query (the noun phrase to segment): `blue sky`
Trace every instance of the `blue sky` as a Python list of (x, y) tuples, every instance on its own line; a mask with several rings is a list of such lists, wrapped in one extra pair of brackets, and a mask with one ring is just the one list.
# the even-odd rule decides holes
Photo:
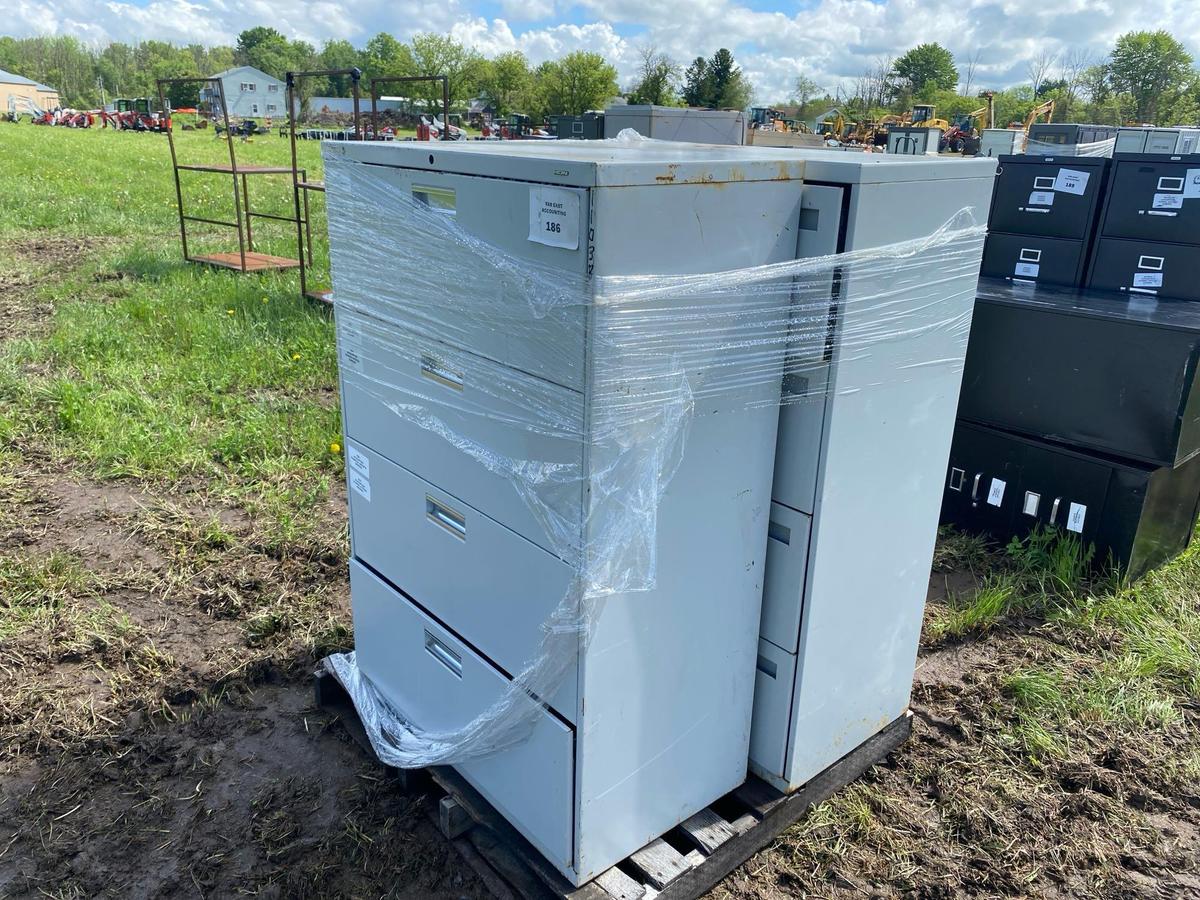
[(1120, 34), (1134, 29), (1168, 29), (1200, 57), (1200, 22), (1196, 0), (1161, 0), (1140, 4), (1110, 0), (831, 0), (696, 0), (690, 4), (657, 0), (441, 0), (436, 4), (414, 0), (115, 0), (0, 0), (1, 32), (20, 36), (63, 32), (91, 42), (156, 38), (179, 42), (232, 43), (241, 29), (264, 23), (317, 44), (332, 38), (346, 38), (359, 46), (377, 31), (388, 31), (403, 39), (418, 31), (447, 32), (489, 55), (512, 49), (522, 50), (534, 62), (578, 49), (599, 51), (618, 67), (623, 88), (631, 80), (643, 47), (654, 46), (682, 64), (723, 47), (731, 48), (754, 85), (759, 103), (786, 99), (799, 73), (814, 79), (827, 90), (853, 92), (854, 81), (888, 55), (896, 56), (923, 40), (938, 40), (954, 51), (962, 71), (972, 57), (976, 62), (972, 90), (1007, 87), (1028, 80), (1029, 62), (1042, 55), (1086, 54), (1098, 62)]

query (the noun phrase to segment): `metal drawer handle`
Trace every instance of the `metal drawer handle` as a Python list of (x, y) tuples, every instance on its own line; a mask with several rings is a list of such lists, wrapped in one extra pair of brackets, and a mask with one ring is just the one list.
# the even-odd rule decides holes
[(465, 515), (442, 503), (426, 494), (426, 516), (429, 521), (445, 530), (460, 540), (465, 540), (467, 531)]
[(424, 634), (425, 648), (427, 652), (448, 669), (458, 678), (462, 678), (463, 668), (461, 656), (436, 636), (425, 629)]
[(1052, 525), (1056, 524), (1057, 513), (1059, 509), (1061, 501), (1061, 498), (1055, 498), (1052, 504), (1048, 522)]
[(433, 209), (452, 215), (456, 213), (456, 194), (454, 189), (450, 188), (414, 185), (412, 189), (412, 196), (419, 202)]
[(790, 545), (791, 529), (774, 521), (770, 521), (768, 527), (768, 537), (785, 545)]
[(971, 494), (972, 501), (978, 501), (978, 491), (983, 473), (981, 472), (974, 476)]
[(420, 371), (422, 376), (428, 379), (461, 392), (464, 388), (464, 373), (447, 365), (435, 356), (422, 352), (420, 359)]
[(756, 668), (764, 674), (773, 679), (777, 678), (778, 673), (777, 664), (761, 655), (757, 655)]

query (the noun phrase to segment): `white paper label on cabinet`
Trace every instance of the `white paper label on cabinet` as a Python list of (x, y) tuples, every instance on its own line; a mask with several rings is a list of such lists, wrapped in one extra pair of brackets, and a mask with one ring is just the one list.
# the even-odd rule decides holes
[(370, 475), (369, 466), (369, 458), (364, 454), (352, 446), (347, 445), (347, 456), (348, 462), (352, 470), (360, 474), (365, 478), (369, 479)]
[(1071, 502), (1066, 526), (1067, 530), (1078, 533), (1082, 532), (1086, 515), (1087, 509), (1086, 505)]
[(1146, 273), (1134, 273), (1133, 280), (1133, 286), (1137, 287), (1154, 288), (1158, 288), (1162, 287), (1163, 279), (1163, 274), (1160, 272)]
[(1054, 199), (1054, 193), (1050, 191), (1034, 191), (1029, 195), (1028, 205), (1035, 206), (1049, 206), (1053, 205)]
[(1183, 192), (1184, 197), (1190, 199), (1200, 198), (1200, 169), (1188, 169), (1186, 173), (1185, 182)]
[(1065, 168), (1059, 170), (1054, 183), (1054, 190), (1075, 195), (1084, 195), (1090, 175), (1086, 172)]
[(999, 479), (993, 478), (990, 484), (987, 502), (990, 505), (998, 507), (1002, 505), (1003, 497), (1006, 486), (1006, 482)]
[(1032, 263), (1025, 263), (1019, 262), (1015, 264), (1014, 275), (1035, 278), (1039, 275), (1040, 264)]
[(1157, 193), (1153, 195), (1152, 209), (1181, 209), (1183, 204), (1184, 196), (1180, 194)]
[(529, 240), (550, 246), (576, 250), (579, 245), (579, 224), (580, 196), (578, 192), (561, 188), (536, 186), (530, 188), (529, 225)]
[(367, 501), (371, 501), (371, 487), (369, 478), (358, 472), (352, 470), (349, 476), (350, 484), (353, 490)]

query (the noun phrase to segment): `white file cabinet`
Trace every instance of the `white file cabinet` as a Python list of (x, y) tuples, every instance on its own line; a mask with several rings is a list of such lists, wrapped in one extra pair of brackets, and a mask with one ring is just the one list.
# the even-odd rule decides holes
[[(880, 264), (830, 277), (830, 321), (836, 323), (825, 343), (797, 348), (811, 357), (786, 375), (776, 456), (751, 751), (751, 770), (782, 789), (793, 790), (903, 714), (908, 704), (965, 354), (982, 244), (971, 255), (959, 250), (958, 269), (932, 254), (921, 268), (908, 261), (901, 275)], [(800, 257), (867, 249), (928, 236), (968, 206), (979, 224), (987, 220), (996, 166), (995, 159), (930, 159), (799, 151), (806, 165)], [(817, 318), (809, 292), (806, 315)]]
[[(325, 143), (350, 506), (353, 605), (359, 666), (407, 718), (424, 730), (455, 731), (485, 710), (538, 650), (542, 622), (570, 589), (577, 570), (643, 568), (654, 577), (646, 590), (619, 590), (605, 600), (589, 641), (576, 644), (565, 680), (539, 703), (538, 720), (526, 741), (456, 766), (566, 877), (580, 884), (741, 784), (746, 774), (782, 361), (739, 380), (733, 344), (767, 304), (773, 323), (786, 318), (787, 294), (721, 298), (722, 315), (676, 318), (704, 297), (613, 304), (606, 276), (703, 274), (790, 260), (797, 247), (804, 163), (791, 151), (694, 145), (628, 146), (584, 142), (443, 144)], [(636, 518), (629, 528), (650, 526), (647, 549), (604, 561), (615, 528), (660, 476), (666, 487), (651, 516)], [(655, 394), (669, 407), (684, 397), (683, 382), (695, 405), (685, 432), (656, 442)], [(622, 405), (646, 409), (618, 435), (598, 435), (622, 415)], [(560, 229), (547, 240), (539, 230), (544, 203), (555, 203)], [(620, 444), (662, 454), (662, 461), (621, 459)], [(625, 472), (652, 474), (648, 482), (621, 483)]]

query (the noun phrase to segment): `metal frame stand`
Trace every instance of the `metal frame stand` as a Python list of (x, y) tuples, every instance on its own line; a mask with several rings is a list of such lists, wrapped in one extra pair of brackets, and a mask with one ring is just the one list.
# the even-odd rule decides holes
[[(294, 167), (238, 166), (229, 115), (222, 83), (217, 79), (202, 77), (158, 79), (157, 84), (161, 108), (165, 109), (165, 86), (173, 84), (193, 84), (216, 85), (214, 94), (220, 104), (229, 158), (229, 165), (180, 164), (173, 136), (173, 123), (170, 119), (166, 128), (174, 178), (184, 260), (245, 272), (293, 268), (300, 265), (300, 261), (256, 252), (253, 246), (253, 218), (259, 218), (296, 224), (298, 231), (307, 227), (298, 216), (283, 216), (253, 211), (250, 204), (248, 175), (294, 175)], [(232, 181), (235, 221), (230, 221), (188, 215), (185, 211), (180, 175), (181, 171), (207, 172), (231, 176)], [(189, 254), (187, 226), (189, 222), (234, 228), (238, 236), (238, 253)]]
[(293, 186), (293, 193), (297, 233), (300, 289), (301, 297), (323, 303), (332, 305), (332, 289), (308, 289), (307, 272), (313, 265), (313, 251), (309, 197), (310, 192), (325, 193), (324, 181), (310, 181), (298, 164), (296, 133), (300, 110), (296, 107), (297, 83), (302, 78), (348, 75), (351, 79), (353, 104), (354, 140), (364, 140), (360, 114), (360, 81), (362, 74), (359, 68), (286, 72), (286, 92)]
[(380, 141), (378, 125), (378, 113), (377, 104), (379, 97), (378, 86), (386, 84), (406, 84), (426, 82), (440, 82), (442, 87), (443, 126), (440, 140), (450, 140), (449, 105), (448, 76), (397, 76), (372, 79), (370, 83), (371, 97), (371, 139)]

